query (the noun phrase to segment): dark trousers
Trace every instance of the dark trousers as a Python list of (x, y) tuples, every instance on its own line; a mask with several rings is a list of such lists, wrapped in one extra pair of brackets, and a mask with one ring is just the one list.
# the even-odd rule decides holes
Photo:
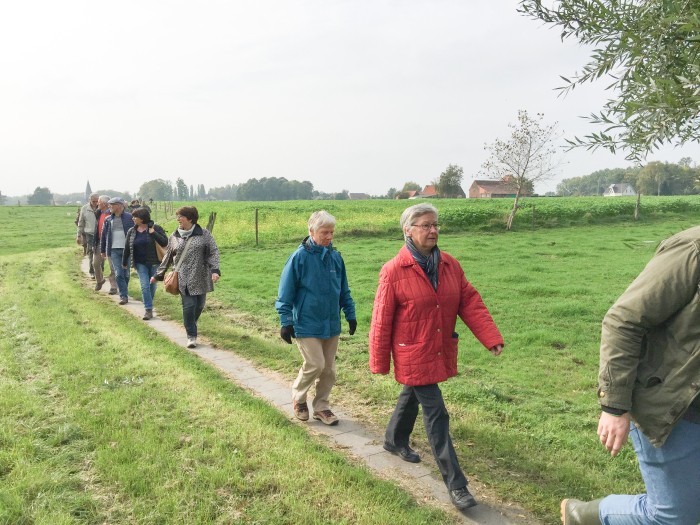
[(447, 488), (451, 490), (467, 487), (467, 480), (459, 465), (449, 432), (449, 415), (445, 406), (441, 391), (437, 384), (420, 386), (405, 386), (399, 396), (397, 403), (386, 430), (385, 439), (388, 443), (400, 447), (409, 445), (409, 438), (414, 428), (420, 405), (423, 411), (423, 419), (431, 449)]
[(189, 295), (181, 292), (183, 317), (183, 322), (188, 337), (197, 337), (197, 322), (205, 306), (206, 298), (206, 294), (198, 295)]

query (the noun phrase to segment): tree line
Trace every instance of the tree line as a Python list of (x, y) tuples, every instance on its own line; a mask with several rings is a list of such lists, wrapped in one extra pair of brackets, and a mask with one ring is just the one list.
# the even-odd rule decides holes
[(630, 184), (636, 192), (646, 195), (692, 195), (700, 193), (700, 168), (693, 165), (692, 159), (685, 157), (676, 164), (672, 163), (654, 161), (642, 166), (623, 168), (599, 170), (588, 175), (566, 179), (557, 185), (556, 193), (561, 196), (590, 196), (603, 195), (606, 189), (612, 184), (625, 183)]

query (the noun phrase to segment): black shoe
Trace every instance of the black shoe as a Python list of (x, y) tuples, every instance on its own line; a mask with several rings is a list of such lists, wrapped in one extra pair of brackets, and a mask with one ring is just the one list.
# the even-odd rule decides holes
[(409, 446), (399, 447), (392, 445), (385, 441), (383, 448), (387, 451), (393, 454), (398, 456), (405, 461), (413, 463), (417, 463), (420, 462), (420, 456), (412, 449)]
[(459, 489), (450, 490), (449, 495), (452, 502), (455, 507), (460, 510), (465, 510), (469, 508), (473, 507), (477, 505), (476, 501), (469, 491), (466, 486)]
[(115, 288), (111, 288), (109, 291), (109, 295), (116, 295), (118, 292), (119, 291)]

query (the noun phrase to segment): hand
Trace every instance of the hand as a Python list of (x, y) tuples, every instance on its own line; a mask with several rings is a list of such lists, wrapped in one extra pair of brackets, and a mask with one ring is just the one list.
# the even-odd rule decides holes
[(82, 241), (81, 237), (77, 237), (76, 239), (76, 243), (79, 245), (82, 245)]
[(597, 433), (603, 446), (610, 452), (613, 457), (617, 455), (627, 440), (630, 429), (630, 417), (629, 413), (622, 414), (620, 417), (606, 412), (602, 412), (599, 422)]
[(155, 277), (151, 277), (149, 281), (152, 284), (156, 283), (157, 281)]
[(128, 269), (128, 266), (126, 265), (122, 265), (123, 270), (124, 269)]
[(348, 320), (349, 328), (349, 334), (353, 336), (357, 328), (357, 320), (353, 319), (354, 320)]
[(106, 257), (106, 253), (101, 253), (101, 258), (104, 260), (106, 260), (107, 256)]
[(283, 340), (289, 344), (292, 344), (291, 338), (296, 337), (293, 325), (289, 325), (281, 327), (280, 332), (280, 336)]
[(212, 273), (212, 281), (215, 283), (219, 280), (220, 276), (220, 275), (216, 273)]
[(495, 356), (497, 356), (501, 355), (503, 349), (503, 345), (499, 344), (494, 346), (488, 350)]

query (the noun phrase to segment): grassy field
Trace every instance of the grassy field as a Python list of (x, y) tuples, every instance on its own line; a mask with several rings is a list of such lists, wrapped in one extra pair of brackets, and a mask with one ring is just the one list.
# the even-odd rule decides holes
[[(449, 408), (455, 445), (465, 472), (505, 501), (523, 504), (548, 523), (557, 522), (557, 502), (565, 495), (585, 499), (612, 493), (637, 492), (643, 487), (630, 446), (613, 460), (600, 448), (595, 435), (598, 411), (595, 398), (600, 322), (606, 310), (648, 261), (660, 240), (700, 221), (698, 211), (677, 211), (673, 206), (647, 214), (642, 222), (610, 218), (597, 225), (582, 215), (574, 227), (525, 229), (509, 233), (446, 227), (440, 239), (441, 248), (460, 259), (469, 280), (478, 288), (504, 335), (507, 344), (502, 358), (492, 358), (461, 325), (460, 375), (441, 385)], [(166, 415), (170, 409), (177, 417), (172, 426), (197, 426), (178, 412), (189, 414), (190, 395), (180, 404), (180, 396), (196, 384), (194, 398), (226, 399), (207, 404), (209, 418), (201, 422), (204, 434), (220, 433), (217, 416), (225, 420), (238, 403), (255, 405), (253, 413), (265, 414), (264, 407), (238, 400), (242, 394), (179, 349), (163, 342), (132, 320), (121, 319), (115, 310), (74, 285), (77, 248), (53, 249), (61, 264), (50, 272), (56, 298), (41, 300), (38, 291), (23, 295), (10, 284), (22, 282), (15, 263), (29, 266), (33, 275), (49, 265), (32, 262), (36, 253), (2, 258), (1, 292), (12, 297), (3, 311), (7, 323), (19, 318), (30, 328), (21, 329), (49, 378), (60, 371), (47, 366), (70, 345), (66, 338), (115, 333), (102, 321), (97, 325), (78, 313), (98, 302), (99, 317), (118, 316), (113, 322), (128, 324), (127, 335), (105, 339), (111, 353), (108, 367), (89, 350), (77, 348), (73, 361), (91, 361), (116, 388), (92, 384), (100, 392), (134, 392), (146, 407), (154, 398), (154, 418), (175, 436)], [(219, 347), (230, 348), (260, 364), (279, 371), (291, 379), (299, 365), (298, 351), (280, 341), (274, 303), (281, 267), (305, 232), (306, 217), (319, 203), (287, 203), (289, 216), (282, 216), (283, 203), (263, 204), (278, 209), (275, 227), (263, 243), (233, 241), (236, 221), (223, 219), (248, 215), (255, 205), (212, 203), (218, 214), (214, 233), (222, 248), (222, 277), (201, 320), (201, 333)], [(346, 261), (351, 289), (357, 305), (359, 328), (355, 336), (341, 335), (334, 401), (351, 409), (380, 430), (385, 425), (399, 389), (391, 376), (372, 376), (367, 370), (367, 336), (379, 268), (402, 246), (397, 217), (407, 203), (373, 202), (374, 212), (356, 210), (356, 219), (350, 219), (351, 202), (334, 209), (321, 203), (339, 218), (335, 244)], [(61, 410), (43, 407), (51, 413), (93, 411), (91, 391), (78, 389), (72, 395), (63, 391), (85, 379), (68, 366), (63, 380), (35, 392), (34, 373), (14, 379), (14, 386), (36, 402), (30, 395), (47, 395), (53, 404), (69, 399)], [(100, 424), (114, 429), (114, 420), (102, 418), (87, 431), (81, 422), (78, 441), (91, 451), (116, 454), (107, 440), (96, 435)], [(119, 414), (120, 425), (142, 429), (144, 420), (133, 405), (118, 406), (115, 399), (105, 398), (99, 408)], [(129, 502), (129, 510), (109, 522), (129, 522), (133, 493), (123, 494), (121, 477), (97, 470), (114, 495), (110, 501)], [(140, 454), (133, 442), (128, 454), (116, 458), (110, 468), (120, 469), (119, 462), (138, 458), (138, 469), (159, 469), (160, 454)], [(178, 299), (161, 294), (155, 300), (159, 315), (180, 319)], [(0, 498), (25, 493), (0, 464)], [(231, 498), (244, 498), (246, 506), (260, 497), (269, 505), (272, 494), (241, 495), (237, 486), (227, 488)], [(384, 505), (399, 492), (380, 483), (368, 491), (390, 491), (377, 499)], [(416, 445), (425, 455), (429, 451), (420, 422), (414, 435)], [(87, 501), (105, 515), (103, 498), (88, 491)], [(297, 436), (295, 427), (278, 418), (279, 433)], [(232, 466), (216, 463), (208, 472), (212, 480)], [(78, 486), (84, 482), (81, 468), (66, 474)], [(243, 455), (260, 455), (229, 436)], [(154, 380), (146, 370), (157, 370), (158, 390), (144, 389)], [(33, 352), (10, 351), (14, 359), (30, 359)], [(73, 243), (72, 217), (68, 218), (66, 245)], [(25, 462), (43, 471), (45, 466), (31, 456)], [(433, 516), (414, 519), (443, 523), (448, 518)], [(120, 383), (124, 377), (144, 378), (144, 383)], [(223, 502), (208, 501), (207, 508), (222, 511)], [(347, 523), (363, 522), (363, 516), (347, 515)], [(383, 232), (368, 233), (371, 224), (382, 224)], [(140, 357), (156, 360), (157, 364), (139, 365)], [(32, 412), (19, 400), (15, 410)], [(162, 455), (177, 455), (180, 449), (167, 449)], [(333, 461), (355, 471), (332, 453)], [(366, 506), (370, 503), (359, 497), (354, 504)], [(57, 498), (68, 509), (75, 505), (61, 498)], [(170, 483), (184, 484), (175, 473)], [(138, 297), (136, 278), (130, 291)], [(311, 442), (310, 449), (329, 454)], [(99, 467), (90, 454), (90, 469)], [(422, 512), (404, 504), (406, 512)], [(53, 430), (70, 427), (58, 422)], [(143, 496), (149, 507), (156, 500)], [(156, 359), (167, 359), (167, 368)], [(328, 518), (319, 513), (319, 523)], [(133, 461), (125, 469), (137, 468)], [(58, 305), (49, 309), (48, 300)]]
[(237, 387), (194, 356), (161, 337), (110, 302), (80, 285), (84, 278), (77, 270), (74, 247), (0, 256), (0, 428), (0, 524), (130, 524), (199, 523), (204, 524), (453, 523), (452, 519), (436, 509), (420, 506), (394, 484), (379, 480), (330, 449), (271, 407)]

